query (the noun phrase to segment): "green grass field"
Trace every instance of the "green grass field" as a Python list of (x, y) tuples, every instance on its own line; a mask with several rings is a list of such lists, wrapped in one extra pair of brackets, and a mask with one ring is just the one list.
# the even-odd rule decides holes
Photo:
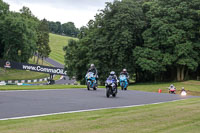
[(86, 88), (86, 86), (84, 85), (48, 85), (34, 86), (20, 86), (12, 85), (9, 85), (5, 86), (0, 86), (0, 90), (2, 91), (7, 90), (34, 90), (49, 89), (66, 89), (81, 88)]
[(56, 115), (41, 117), (24, 119), (14, 120), (0, 121), (0, 129), (1, 133), (199, 133), (200, 127), (200, 98), (191, 99), (185, 100), (154, 105), (147, 105), (139, 107), (124, 108), (118, 109), (110, 109), (97, 111), (87, 112), (68, 114)]
[(68, 45), (68, 41), (69, 39), (73, 39), (75, 38), (64, 36), (58, 35), (50, 33), (49, 35), (50, 39), (49, 45), (50, 43), (51, 51), (50, 58), (62, 64), (64, 64), (64, 54), (63, 47)]
[(2, 69), (0, 71), (1, 71), (0, 74), (0, 80), (22, 80), (37, 79), (44, 78), (49, 76), (49, 74), (39, 73), (29, 71), (19, 70), (10, 69), (5, 71)]

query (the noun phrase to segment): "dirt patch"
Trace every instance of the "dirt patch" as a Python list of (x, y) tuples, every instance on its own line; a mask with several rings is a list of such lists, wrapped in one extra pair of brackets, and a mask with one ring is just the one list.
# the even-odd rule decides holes
[(200, 85), (200, 81), (187, 81), (183, 82), (183, 84), (194, 85)]

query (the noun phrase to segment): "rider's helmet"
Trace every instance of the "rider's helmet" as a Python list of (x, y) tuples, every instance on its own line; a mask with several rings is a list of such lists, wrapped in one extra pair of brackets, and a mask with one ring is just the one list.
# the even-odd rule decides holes
[(110, 74), (111, 75), (113, 76), (114, 74), (115, 76), (115, 72), (113, 71), (111, 71)]
[(123, 72), (127, 72), (127, 70), (125, 69), (123, 69)]
[(93, 68), (96, 66), (93, 64), (91, 64), (90, 67)]
[(183, 92), (185, 90), (183, 86), (182, 89)]
[(172, 83), (170, 86), (170, 88), (173, 88), (174, 87)]

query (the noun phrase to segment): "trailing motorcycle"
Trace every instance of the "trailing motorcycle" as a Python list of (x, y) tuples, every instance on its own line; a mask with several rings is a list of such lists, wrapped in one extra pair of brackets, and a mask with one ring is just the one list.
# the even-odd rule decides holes
[(188, 93), (184, 90), (185, 91), (181, 91), (181, 96), (186, 96), (187, 94)]
[(181, 92), (181, 96), (186, 96), (187, 94), (187, 93), (184, 87), (182, 87)]
[(176, 94), (176, 88), (174, 87), (170, 88), (169, 89), (169, 93), (172, 94)]
[(85, 77), (86, 81), (87, 89), (90, 90), (90, 88), (94, 88), (92, 89), (95, 90), (97, 89), (97, 84), (96, 79), (94, 75), (94, 73), (90, 72), (88, 73), (87, 73)]
[(113, 78), (112, 80), (112, 77), (108, 77), (108, 78), (105, 83), (106, 91), (106, 96), (109, 98), (111, 94), (113, 97), (116, 97), (117, 93), (117, 89), (116, 82)]
[(121, 76), (120, 74), (119, 80), (120, 78), (120, 82), (121, 90), (127, 90), (128, 85), (128, 81), (126, 75), (122, 74)]

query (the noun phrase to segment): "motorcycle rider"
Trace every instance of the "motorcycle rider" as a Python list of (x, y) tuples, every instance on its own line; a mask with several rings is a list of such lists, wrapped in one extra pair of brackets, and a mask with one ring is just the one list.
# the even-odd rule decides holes
[(129, 84), (129, 75), (126, 69), (124, 68), (120, 74), (121, 75), (125, 75), (128, 81)]
[(174, 89), (175, 90), (174, 93), (176, 90), (176, 89), (174, 85), (172, 83), (169, 88), (169, 92)]
[(186, 92), (185, 88), (183, 86), (181, 89), (181, 92), (185, 91)]
[(91, 72), (94, 73), (94, 77), (96, 78), (97, 85), (98, 83), (98, 72), (94, 64), (91, 64), (89, 69), (88, 69), (87, 73)]
[(184, 87), (181, 88), (181, 93), (180, 93), (182, 96), (186, 96), (187, 94), (187, 93)]
[(116, 75), (114, 71), (111, 71), (109, 77), (110, 78), (111, 78), (115, 80), (116, 89), (117, 88), (117, 84), (118, 80)]

